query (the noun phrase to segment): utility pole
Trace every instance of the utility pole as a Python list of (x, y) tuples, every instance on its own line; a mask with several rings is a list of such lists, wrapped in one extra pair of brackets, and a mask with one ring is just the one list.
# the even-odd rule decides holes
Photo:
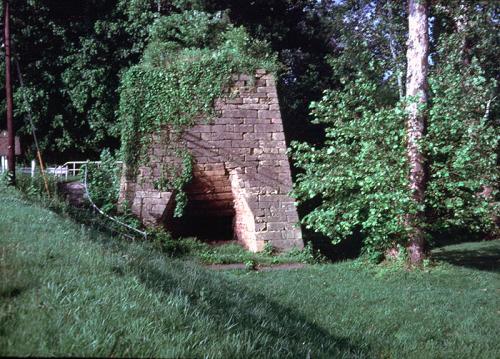
[(15, 141), (13, 117), (13, 101), (11, 75), (11, 55), (10, 32), (10, 5), (9, 0), (3, 0), (4, 14), (4, 35), (5, 57), (5, 71), (6, 69), (5, 78), (6, 100), (6, 106), (8, 141), (8, 147), (7, 160), (10, 183), (15, 185)]

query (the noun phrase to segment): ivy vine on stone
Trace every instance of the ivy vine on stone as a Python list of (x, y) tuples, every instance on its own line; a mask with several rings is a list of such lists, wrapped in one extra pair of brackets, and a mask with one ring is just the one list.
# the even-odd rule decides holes
[[(187, 11), (182, 13), (159, 18), (151, 28), (150, 41), (139, 64), (131, 67), (123, 75), (120, 90), (120, 101), (119, 112), (122, 146), (122, 156), (127, 168), (126, 174), (127, 178), (134, 178), (137, 174), (138, 165), (147, 163), (147, 149), (151, 141), (152, 134), (166, 127), (180, 136), (185, 129), (193, 125), (198, 118), (208, 118), (214, 116), (214, 101), (226, 95), (225, 90), (231, 82), (232, 75), (236, 73), (254, 73), (257, 68), (265, 69), (272, 73), (278, 69), (276, 57), (269, 49), (269, 45), (265, 42), (251, 39), (243, 27), (234, 27), (222, 13), (212, 14), (196, 11)], [(180, 142), (175, 145), (171, 142), (165, 146), (175, 146), (176, 155), (181, 159), (180, 168), (168, 169), (156, 185), (175, 190), (177, 203), (174, 216), (181, 216), (187, 200), (183, 188), (192, 178), (192, 164), (186, 148)]]

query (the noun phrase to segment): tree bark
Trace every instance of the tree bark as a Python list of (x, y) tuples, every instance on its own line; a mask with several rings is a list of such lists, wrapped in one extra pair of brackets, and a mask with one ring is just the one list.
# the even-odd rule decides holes
[(420, 264), (425, 256), (425, 234), (422, 226), (425, 216), (423, 208), (424, 204), (426, 183), (425, 159), (419, 145), (420, 140), (424, 137), (426, 128), (426, 114), (423, 108), (427, 103), (428, 80), (427, 82), (429, 45), (428, 28), (428, 5), (427, 0), (409, 0), (409, 13), (408, 17), (409, 27), (407, 58), (406, 94), (408, 101), (407, 107), (408, 115), (406, 126), (407, 134), (407, 154), (410, 168), (409, 175), (409, 185), (414, 203), (417, 207), (417, 213), (407, 215), (406, 221), (409, 231), (408, 249), (410, 262), (415, 265)]

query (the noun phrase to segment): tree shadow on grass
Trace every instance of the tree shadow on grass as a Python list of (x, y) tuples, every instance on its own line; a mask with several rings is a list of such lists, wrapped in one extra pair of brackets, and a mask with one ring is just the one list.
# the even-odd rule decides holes
[[(226, 348), (228, 357), (239, 357), (257, 354), (257, 357), (351, 358), (364, 358), (369, 357), (367, 344), (358, 344), (347, 338), (333, 336), (321, 327), (311, 322), (292, 308), (288, 308), (247, 286), (222, 274), (207, 270), (196, 264), (166, 257), (150, 248), (133, 253), (132, 258), (124, 268), (122, 265), (114, 266), (111, 271), (117, 276), (123, 276), (125, 272), (131, 271), (140, 281), (152, 291), (162, 292), (168, 295), (180, 293), (187, 296), (194, 307), (217, 326), (224, 328), (230, 317), (236, 325), (231, 331), (246, 332), (250, 338), (255, 338), (258, 353), (243, 353), (237, 347)], [(110, 231), (94, 228), (89, 233), (88, 239), (99, 244), (107, 251), (123, 255), (129, 252), (129, 243), (108, 237)], [(160, 256), (166, 260), (158, 261)], [(268, 337), (268, 341), (261, 338)], [(149, 243), (143, 243), (148, 247)]]
[(454, 249), (453, 247), (449, 248), (439, 248), (433, 252), (433, 258), (450, 263), (451, 264), (486, 271), (500, 273), (500, 245), (495, 246), (491, 245), (483, 248), (460, 248)]
[[(99, 244), (107, 251), (121, 255), (130, 254), (131, 259), (125, 267), (121, 264), (112, 268), (115, 275), (123, 276), (125, 272), (132, 272), (150, 291), (161, 292), (167, 295), (176, 294), (186, 295), (194, 308), (216, 325), (223, 328), (220, 332), (225, 332), (229, 318), (237, 325), (231, 327), (231, 332), (237, 331), (247, 333), (250, 338), (258, 338), (251, 353), (245, 353), (238, 349), (244, 345), (227, 349), (223, 356), (233, 358), (253, 356), (257, 357), (296, 358), (370, 358), (370, 350), (367, 344), (353, 343), (352, 339), (333, 336), (321, 327), (311, 322), (292, 308), (288, 308), (242, 283), (217, 272), (206, 269), (195, 263), (165, 256), (150, 247), (130, 252), (129, 243), (104, 236), (89, 236), (90, 240)], [(262, 339), (265, 335), (270, 341)], [(145, 241), (145, 247), (150, 245)]]
[[(234, 282), (218, 273), (211, 272), (201, 268), (194, 264), (177, 262), (169, 270), (159, 269), (146, 261), (140, 261), (129, 264), (138, 277), (150, 290), (161, 291), (167, 294), (176, 293), (181, 293), (188, 296), (190, 302), (214, 323), (221, 327), (227, 326), (228, 318), (233, 318), (237, 331), (249, 333), (252, 338), (270, 337), (273, 347), (261, 348), (262, 353), (253, 353), (257, 356), (274, 357), (320, 357), (331, 358), (338, 357), (361, 358), (367, 357), (363, 350), (351, 344), (347, 338), (340, 338), (334, 337), (325, 330), (299, 315), (296, 311), (281, 305), (260, 293), (254, 291), (242, 284)], [(243, 353), (235, 348), (234, 352), (226, 353), (232, 357), (238, 357), (247, 355), (251, 353)]]

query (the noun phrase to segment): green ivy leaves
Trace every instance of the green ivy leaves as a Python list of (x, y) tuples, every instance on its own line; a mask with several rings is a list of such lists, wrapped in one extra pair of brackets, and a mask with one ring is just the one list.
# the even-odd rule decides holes
[[(146, 150), (151, 141), (152, 134), (166, 127), (173, 133), (181, 134), (183, 130), (191, 126), (201, 117), (209, 119), (214, 113), (213, 105), (216, 99), (225, 95), (224, 91), (229, 84), (234, 73), (254, 73), (257, 68), (264, 68), (273, 73), (277, 68), (277, 60), (269, 50), (267, 43), (251, 39), (244, 29), (231, 25), (226, 17), (221, 14), (209, 14), (198, 11), (187, 11), (181, 13), (159, 18), (152, 27), (149, 43), (140, 64), (133, 66), (123, 75), (120, 90), (119, 116), (121, 125), (122, 155), (127, 167), (127, 175), (130, 179), (136, 176), (138, 165), (147, 162)], [(176, 151), (176, 157), (181, 159), (181, 164), (168, 170), (164, 177), (165, 186), (175, 191), (177, 205), (174, 216), (181, 216), (187, 200), (183, 187), (191, 178), (192, 166), (190, 158), (186, 157), (187, 150), (182, 148), (182, 141), (172, 141), (164, 146), (169, 149)]]

